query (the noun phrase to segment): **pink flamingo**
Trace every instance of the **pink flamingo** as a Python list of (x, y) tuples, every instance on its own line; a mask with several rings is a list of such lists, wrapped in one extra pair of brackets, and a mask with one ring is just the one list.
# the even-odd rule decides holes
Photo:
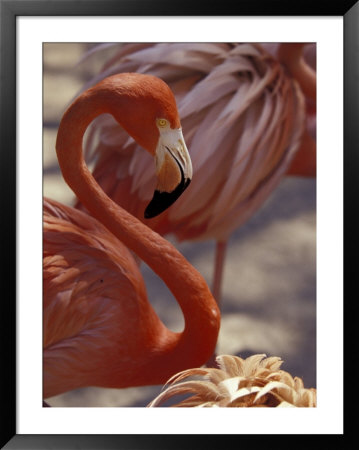
[(258, 44), (181, 44), (127, 44), (120, 47), (95, 80), (113, 73), (131, 71), (154, 74), (165, 80), (171, 87), (176, 96), (196, 176), (193, 182), (173, 208), (153, 219), (144, 219), (144, 210), (149, 199), (148, 195), (155, 182), (155, 171), (151, 169), (149, 157), (143, 158), (140, 149), (109, 116), (99, 117), (89, 134), (85, 150), (89, 159), (96, 160), (93, 175), (107, 194), (116, 202), (162, 235), (173, 233), (179, 241), (215, 239), (217, 243), (212, 292), (219, 303), (223, 268), (227, 242), (232, 232), (251, 217), (268, 197), (286, 174), (310, 176), (315, 175), (315, 140), (305, 128), (306, 114), (305, 99), (299, 86), (305, 84), (310, 95), (315, 95), (315, 72), (302, 61), (301, 52), (303, 45), (298, 45), (290, 59), (291, 49), (286, 43), (275, 49), (273, 57)]
[[(157, 191), (149, 209), (150, 216), (165, 209), (188, 183), (191, 175), (191, 164), (180, 128), (180, 122), (173, 94), (163, 81), (153, 76), (137, 74), (121, 74), (107, 78), (82, 94), (66, 111), (59, 126), (56, 145), (58, 160), (65, 180), (91, 215), (51, 200), (44, 200), (44, 384), (44, 399), (79, 387), (96, 386), (119, 388), (163, 383), (177, 371), (204, 363), (211, 356), (216, 344), (220, 321), (219, 309), (204, 279), (171, 244), (112, 201), (103, 191), (92, 176), (84, 161), (82, 153), (82, 139), (88, 125), (98, 114), (110, 113), (131, 136), (155, 158), (158, 177)], [(148, 301), (144, 282), (131, 251), (147, 263), (166, 284), (178, 301), (185, 319), (185, 327), (182, 333), (172, 332), (162, 323)]]

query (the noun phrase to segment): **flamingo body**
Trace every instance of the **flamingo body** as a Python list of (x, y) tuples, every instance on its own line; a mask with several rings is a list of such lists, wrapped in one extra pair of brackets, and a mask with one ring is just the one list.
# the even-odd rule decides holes
[[(140, 377), (147, 376), (140, 367), (153, 354), (154, 342), (173, 337), (171, 332), (165, 328), (148, 301), (144, 282), (134, 258), (126, 246), (112, 235), (100, 222), (86, 214), (51, 200), (44, 199), (44, 284), (44, 394), (45, 398), (79, 387), (90, 385), (95, 386), (120, 387), (128, 385), (144, 384)], [(132, 366), (136, 360), (136, 371)]]
[[(91, 129), (85, 149), (89, 159), (95, 161), (93, 175), (108, 195), (116, 202), (162, 235), (173, 233), (178, 241), (215, 239), (217, 243), (212, 291), (220, 303), (222, 272), (224, 267), (226, 244), (232, 232), (253, 216), (286, 175), (316, 177), (315, 108), (316, 81), (315, 70), (315, 45), (291, 44), (160, 43), (156, 44), (131, 44), (117, 45), (117, 50), (92, 82), (114, 73), (128, 70), (157, 75), (166, 81), (175, 93), (190, 149), (196, 178), (173, 208), (150, 220), (144, 219), (144, 213), (155, 178), (154, 171), (149, 170), (150, 156), (142, 157), (140, 149), (109, 116), (101, 116)], [(75, 207), (84, 208), (78, 201)], [(306, 54), (304, 59), (302, 54), (303, 48)]]
[[(95, 80), (113, 73), (129, 70), (160, 76), (169, 84), (175, 94), (182, 122), (186, 132), (186, 139), (191, 149), (191, 156), (196, 177), (173, 209), (169, 209), (158, 217), (144, 222), (161, 234), (173, 233), (179, 241), (214, 239), (221, 242), (226, 241), (233, 231), (251, 217), (269, 196), (286, 174), (311, 175), (315, 172), (315, 149), (309, 139), (302, 145), (305, 128), (305, 99), (298, 84), (275, 58), (256, 44), (128, 44), (120, 47)], [(155, 182), (155, 172), (149, 169), (150, 156), (142, 157), (140, 147), (124, 134), (120, 127), (107, 115), (97, 119), (86, 143), (85, 152), (95, 160), (94, 177), (111, 198), (141, 220), (145, 206), (149, 199), (149, 193)]]

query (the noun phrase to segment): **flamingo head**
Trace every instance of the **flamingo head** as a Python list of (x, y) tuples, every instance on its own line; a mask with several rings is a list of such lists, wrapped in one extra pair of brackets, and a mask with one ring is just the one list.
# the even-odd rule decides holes
[(174, 95), (168, 85), (160, 79), (154, 76), (134, 73), (115, 75), (115, 77), (125, 78), (125, 83), (118, 83), (116, 90), (120, 95), (120, 101), (114, 105), (113, 114), (121, 125), (136, 142), (154, 156), (157, 179), (157, 185), (152, 199), (145, 211), (145, 218), (151, 218), (156, 216), (172, 205), (188, 186), (192, 177), (192, 165), (190, 156), (183, 137), (179, 116)]
[(156, 124), (159, 131), (159, 139), (158, 137), (155, 153), (155, 160), (157, 180), (157, 185), (152, 199), (145, 211), (145, 218), (150, 218), (154, 217), (174, 203), (188, 186), (192, 178), (192, 165), (189, 153), (184, 140), (181, 128), (172, 128), (169, 120), (162, 117), (156, 119)]

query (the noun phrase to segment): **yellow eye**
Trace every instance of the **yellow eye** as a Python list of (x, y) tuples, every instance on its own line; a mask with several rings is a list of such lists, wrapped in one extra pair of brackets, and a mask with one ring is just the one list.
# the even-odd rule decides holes
[(158, 126), (161, 127), (165, 127), (167, 124), (167, 120), (163, 119), (158, 119), (157, 122)]

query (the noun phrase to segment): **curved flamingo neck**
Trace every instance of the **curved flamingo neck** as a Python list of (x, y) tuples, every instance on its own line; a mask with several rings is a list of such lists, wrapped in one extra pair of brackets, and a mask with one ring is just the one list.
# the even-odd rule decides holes
[(180, 305), (185, 321), (185, 328), (182, 334), (173, 333), (166, 329), (167, 338), (162, 339), (162, 347), (156, 353), (161, 360), (160, 369), (166, 368), (171, 372), (183, 369), (183, 361), (188, 362), (188, 367), (195, 367), (206, 362), (214, 350), (219, 330), (220, 316), (217, 305), (204, 279), (170, 243), (112, 201), (101, 189), (88, 169), (83, 158), (82, 141), (87, 127), (94, 118), (100, 114), (113, 112), (106, 101), (110, 93), (101, 91), (92, 90), (84, 93), (71, 105), (62, 118), (57, 135), (56, 150), (63, 177), (79, 199), (94, 217), (107, 227), (113, 234), (140, 257), (166, 284)]
[[(278, 57), (281, 63), (285, 65), (292, 76), (296, 79), (307, 99), (307, 111), (312, 109), (312, 115), (316, 110), (316, 73), (305, 61), (303, 54), (304, 43), (286, 43), (280, 45), (278, 51)], [(287, 175), (291, 175), (309, 177), (316, 177), (316, 144), (315, 140), (309, 133), (307, 129), (303, 135), (301, 144), (294, 157), (286, 173)]]
[(316, 72), (304, 61), (303, 52), (304, 43), (289, 43), (279, 45), (278, 56), (279, 60), (287, 67), (293, 77), (296, 78), (303, 91), (306, 96), (315, 101), (316, 97)]

